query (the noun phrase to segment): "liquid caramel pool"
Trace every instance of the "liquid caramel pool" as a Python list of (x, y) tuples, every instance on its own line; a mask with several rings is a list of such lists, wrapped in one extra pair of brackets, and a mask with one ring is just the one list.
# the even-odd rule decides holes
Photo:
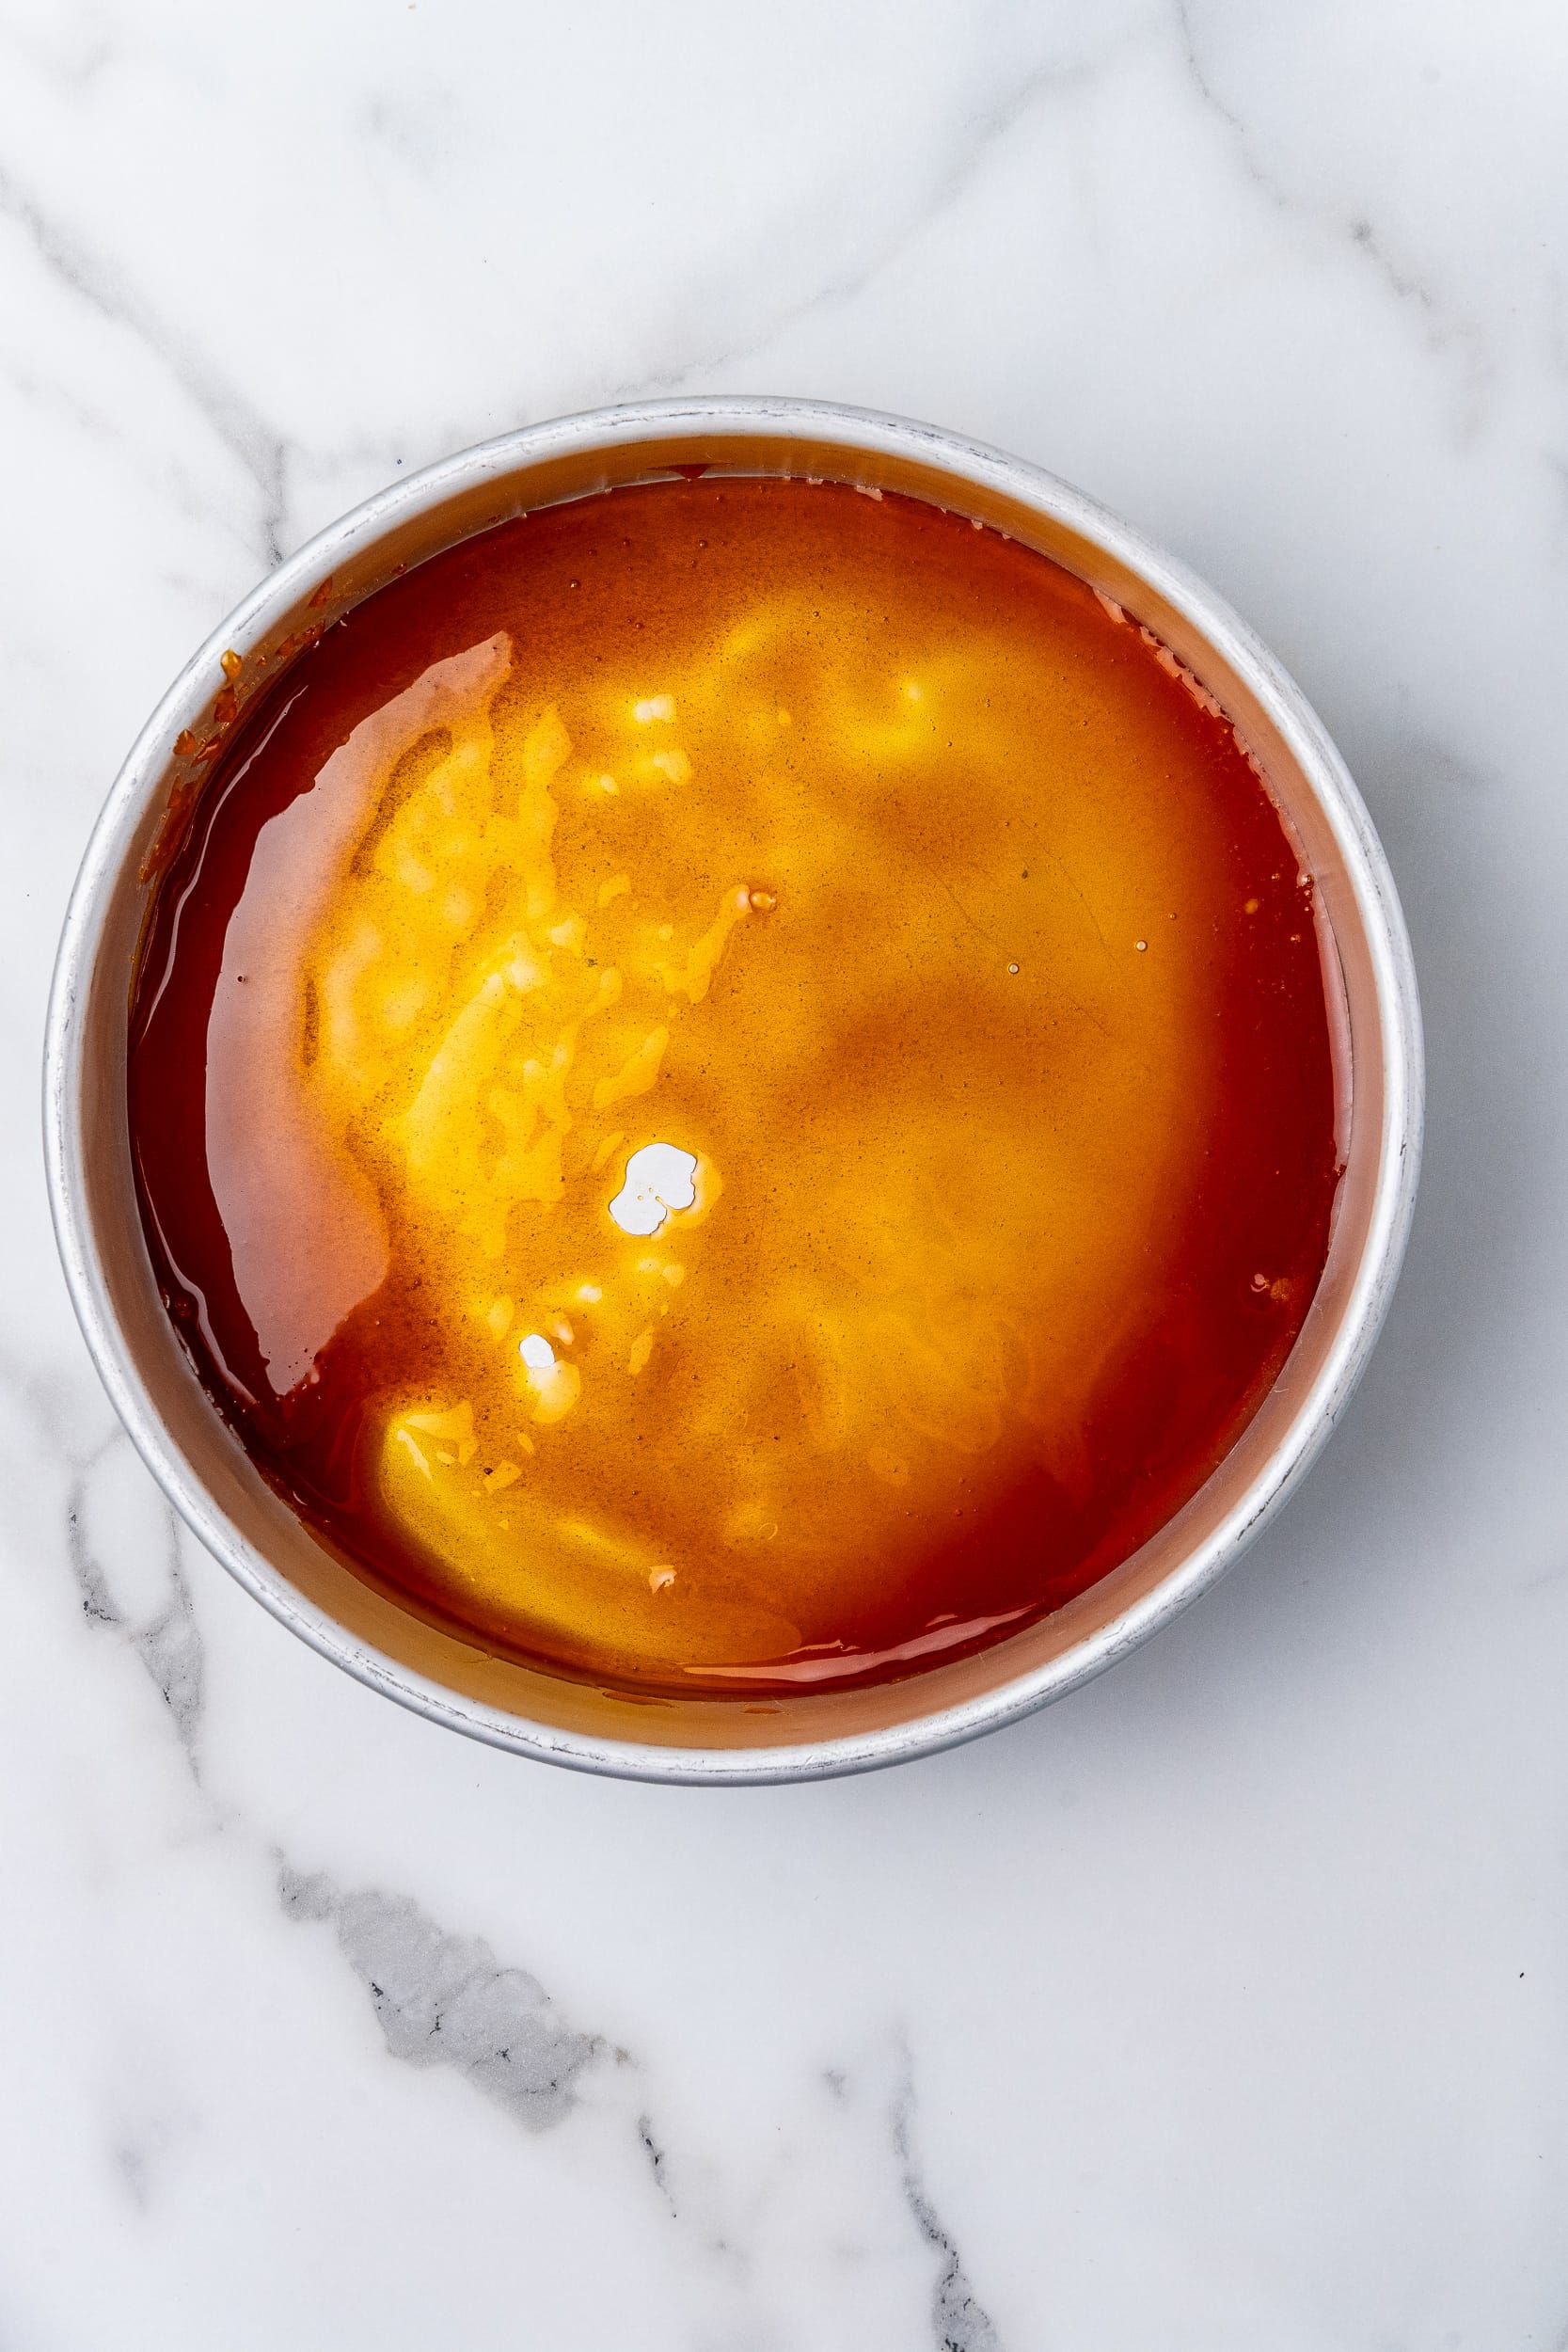
[(1010, 1632), (1106, 1574), (1198, 1488), (1269, 1389), (1322, 1274), (1338, 1171), (1333, 1060), (1313, 895), (1260, 778), (1225, 716), (1159, 642), (1046, 559), (926, 504), (828, 485), (713, 478), (661, 483), (541, 511), (437, 557), (359, 606), (244, 702), (159, 882), (132, 1009), (130, 1117), (144, 1225), (165, 1296), (205, 1384), (265, 1475), (368, 1580), (488, 1647), (610, 1685), (737, 1694), (899, 1675)]

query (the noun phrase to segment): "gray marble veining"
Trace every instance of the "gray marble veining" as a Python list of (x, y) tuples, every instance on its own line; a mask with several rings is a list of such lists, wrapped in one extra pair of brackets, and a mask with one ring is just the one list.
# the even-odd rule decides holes
[(450, 2066), (531, 2131), (542, 2131), (562, 2121), (574, 2106), (573, 2083), (600, 2049), (599, 2042), (562, 2024), (545, 1989), (524, 1969), (500, 1965), (483, 1939), (454, 1936), (440, 1930), (410, 1898), (371, 1889), (344, 1893), (325, 1874), (303, 1875), (284, 1864), (279, 1874), (279, 1896), (286, 1912), (293, 1920), (332, 1923), (341, 1954), (369, 1992), (389, 2054), (417, 2067)]

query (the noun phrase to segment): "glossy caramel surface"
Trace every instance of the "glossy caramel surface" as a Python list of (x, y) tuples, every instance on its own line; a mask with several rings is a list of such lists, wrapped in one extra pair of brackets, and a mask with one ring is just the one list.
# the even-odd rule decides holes
[(1283, 1362), (1321, 1275), (1337, 1172), (1334, 1074), (1311, 893), (1265, 789), (1224, 716), (1158, 642), (1040, 556), (916, 502), (799, 483), (703, 479), (652, 485), (540, 512), (441, 556), (355, 609), (272, 685), (236, 679), (238, 713), (161, 881), (133, 1004), (129, 1104), (145, 1226), (166, 1297), (204, 1380), (266, 1474), (366, 1576), (488, 1646), (622, 1686), (722, 1692), (894, 1674), (1006, 1632), (1093, 1582), (1196, 1491)]

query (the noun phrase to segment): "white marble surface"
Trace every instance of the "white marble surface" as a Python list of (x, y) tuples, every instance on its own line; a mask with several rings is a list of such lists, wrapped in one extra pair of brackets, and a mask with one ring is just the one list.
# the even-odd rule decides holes
[[(1568, 24), (1549, 0), (791, 0), (273, 1), (6, 0), (0, 8), (0, 650), (8, 839), (0, 946), (5, 1275), (0, 1352), (0, 2344), (7, 2352), (423, 2352), (431, 2344), (619, 2352), (1547, 2352), (1568, 2344), (1568, 799), (1562, 688), (1568, 572)], [(932, 417), (1045, 461), (1174, 545), (1260, 625), (1327, 717), (1384, 831), (1410, 913), (1431, 1029), (1428, 1170), (1406, 1280), (1361, 1399), (1298, 1501), (1224, 1587), (1105, 1681), (967, 1752), (867, 1780), (782, 1791), (670, 1791), (576, 1779), (466, 1744), (373, 1698), (290, 1640), (174, 1529), (103, 1400), (64, 1302), (44, 1209), (34, 1099), (46, 976), (71, 870), (121, 751), (182, 659), (275, 556), (395, 472), (518, 421), (657, 388), (816, 392)]]

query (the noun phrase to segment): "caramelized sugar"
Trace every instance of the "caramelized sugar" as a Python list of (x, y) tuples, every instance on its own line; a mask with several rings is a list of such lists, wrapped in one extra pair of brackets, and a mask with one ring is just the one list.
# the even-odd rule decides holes
[(1311, 893), (1272, 803), (1227, 721), (1159, 643), (1044, 558), (919, 503), (796, 483), (703, 479), (644, 486), (536, 513), (432, 561), (342, 618), (243, 712), (160, 884), (133, 1011), (129, 1105), (147, 1236), (169, 1306), (206, 1385), (265, 1474), (362, 1574), (493, 1648), (609, 1683), (711, 1692), (900, 1675), (1054, 1609), (1122, 1560), (1199, 1486), (1259, 1404), (1297, 1334), (1323, 1268), (1337, 1176), (1334, 1073)]

